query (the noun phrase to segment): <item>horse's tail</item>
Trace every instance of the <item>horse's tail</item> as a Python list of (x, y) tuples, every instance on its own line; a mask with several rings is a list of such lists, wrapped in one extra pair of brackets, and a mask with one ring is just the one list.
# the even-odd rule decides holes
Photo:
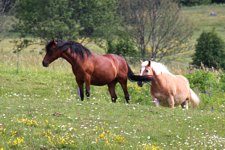
[(200, 101), (199, 97), (195, 94), (193, 90), (190, 88), (190, 93), (191, 99), (190, 100), (193, 108), (195, 108), (199, 105)]
[(129, 65), (127, 63), (128, 71), (128, 78), (132, 81), (142, 81), (147, 82), (152, 80), (152, 78), (148, 76), (146, 76), (134, 75), (134, 74)]

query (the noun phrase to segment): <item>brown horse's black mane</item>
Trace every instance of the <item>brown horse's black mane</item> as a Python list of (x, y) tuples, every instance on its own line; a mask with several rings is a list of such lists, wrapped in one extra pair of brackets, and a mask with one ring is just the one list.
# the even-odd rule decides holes
[(50, 51), (53, 44), (56, 43), (57, 43), (57, 49), (59, 49), (63, 51), (66, 51), (69, 47), (72, 53), (75, 53), (79, 55), (83, 58), (86, 53), (88, 57), (89, 56), (91, 55), (91, 51), (90, 50), (79, 43), (72, 41), (67, 41), (57, 40), (55, 41), (53, 40), (49, 42), (46, 46), (46, 51)]

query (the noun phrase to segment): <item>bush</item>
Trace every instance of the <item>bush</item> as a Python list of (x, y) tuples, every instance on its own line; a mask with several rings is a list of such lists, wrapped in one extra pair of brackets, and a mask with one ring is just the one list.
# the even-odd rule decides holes
[(190, 83), (190, 87), (193, 89), (197, 89), (201, 92), (203, 93), (207, 93), (210, 94), (213, 89), (216, 88), (217, 88), (218, 82), (219, 84), (217, 76), (212, 72), (202, 71), (204, 70), (199, 70), (191, 74), (186, 75), (186, 76), (188, 79)]
[(188, 78), (190, 85), (190, 86), (192, 89), (196, 89), (200, 92), (198, 92), (198, 96), (199, 96), (203, 105), (208, 105), (208, 104), (216, 106), (220, 105), (225, 103), (225, 97), (224, 99), (225, 93), (224, 95), (225, 81), (225, 75), (224, 73), (220, 74), (219, 75), (212, 72), (205, 71), (201, 70), (199, 70), (193, 73), (185, 76)]
[(213, 31), (209, 32), (203, 32), (197, 40), (196, 50), (195, 54), (193, 58), (193, 64), (199, 66), (200, 66), (202, 62), (205, 66), (209, 67), (220, 68), (225, 69), (225, 54), (224, 43), (220, 37)]
[(112, 41), (107, 41), (107, 45), (108, 49), (107, 48), (107, 53), (112, 53), (125, 56), (136, 56), (138, 53), (136, 48), (135, 43), (134, 41), (128, 38), (119, 38), (119, 39)]

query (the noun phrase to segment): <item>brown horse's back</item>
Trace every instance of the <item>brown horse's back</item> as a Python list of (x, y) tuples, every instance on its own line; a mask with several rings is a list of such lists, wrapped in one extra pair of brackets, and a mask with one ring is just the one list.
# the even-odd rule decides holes
[(108, 54), (103, 56), (111, 58), (114, 62), (115, 67), (116, 65), (117, 73), (117, 78), (120, 79), (126, 79), (127, 81), (128, 68), (126, 60), (122, 57), (114, 54)]
[[(88, 71), (91, 75), (91, 84), (95, 85), (99, 85), (99, 86), (107, 84), (118, 78), (128, 79), (127, 78), (127, 68), (126, 61), (121, 57), (117, 55), (111, 54), (108, 54), (104, 55), (97, 55), (94, 57), (90, 57), (87, 64), (89, 64), (86, 66), (89, 66), (89, 71)], [(90, 67), (91, 66), (93, 67)]]

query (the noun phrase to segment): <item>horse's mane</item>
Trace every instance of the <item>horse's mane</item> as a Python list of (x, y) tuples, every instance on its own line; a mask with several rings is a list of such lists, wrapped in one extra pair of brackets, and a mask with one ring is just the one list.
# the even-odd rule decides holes
[[(150, 65), (153, 70), (156, 74), (157, 75), (161, 74), (162, 73), (167, 73), (171, 74), (165, 65), (162, 64), (154, 61), (153, 62), (152, 60)], [(144, 61), (143, 63), (144, 67), (145, 65), (146, 67), (149, 62), (148, 61)]]
[[(72, 41), (67, 41), (57, 40), (55, 41), (57, 44), (57, 48), (63, 51), (67, 50), (69, 47), (72, 53), (75, 53), (79, 55), (83, 58), (85, 53), (86, 54), (88, 55), (86, 56), (90, 56), (91, 55), (91, 51), (90, 50), (79, 43)], [(50, 41), (46, 46), (46, 50), (49, 51), (53, 44), (54, 43), (54, 40)]]
[(171, 74), (166, 66), (162, 64), (157, 62), (151, 61), (151, 66), (154, 71), (155, 71), (156, 75), (158, 75), (162, 73), (167, 73)]

